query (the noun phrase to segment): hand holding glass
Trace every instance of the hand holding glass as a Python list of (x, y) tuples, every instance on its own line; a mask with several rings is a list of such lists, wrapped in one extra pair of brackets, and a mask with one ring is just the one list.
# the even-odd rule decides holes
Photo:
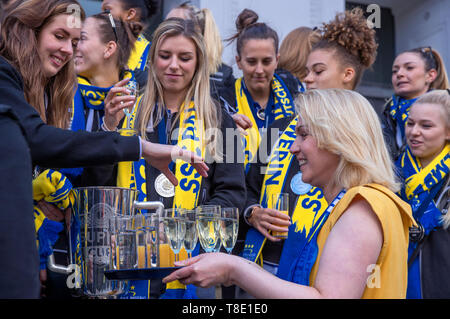
[[(278, 210), (280, 212), (286, 215), (289, 215), (289, 194), (287, 193), (277, 193), (272, 195), (272, 209)], [(288, 236), (288, 232), (273, 232), (273, 236), (282, 239), (286, 239)]]

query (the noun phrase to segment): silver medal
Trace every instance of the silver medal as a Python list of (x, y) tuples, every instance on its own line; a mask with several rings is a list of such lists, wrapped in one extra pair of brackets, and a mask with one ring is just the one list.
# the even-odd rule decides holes
[(170, 182), (164, 174), (160, 174), (156, 179), (154, 184), (156, 192), (161, 196), (166, 198), (173, 197), (175, 194), (175, 189), (174, 185)]

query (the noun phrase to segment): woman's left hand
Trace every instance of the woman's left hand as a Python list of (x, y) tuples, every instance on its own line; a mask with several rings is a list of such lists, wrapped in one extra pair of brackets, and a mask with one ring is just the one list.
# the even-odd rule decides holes
[(104, 123), (110, 130), (114, 130), (118, 125), (120, 121), (124, 116), (123, 108), (127, 108), (132, 109), (134, 104), (136, 100), (136, 97), (130, 94), (129, 90), (124, 87), (129, 82), (129, 78), (120, 81), (113, 86), (109, 91), (104, 101), (105, 108)]
[(189, 259), (178, 262), (174, 265), (183, 267), (163, 279), (163, 282), (166, 283), (177, 280), (186, 285), (193, 284), (200, 287), (205, 288), (221, 284), (228, 286), (232, 285), (231, 276), (233, 261), (237, 256), (229, 255), (222, 253), (206, 253)]

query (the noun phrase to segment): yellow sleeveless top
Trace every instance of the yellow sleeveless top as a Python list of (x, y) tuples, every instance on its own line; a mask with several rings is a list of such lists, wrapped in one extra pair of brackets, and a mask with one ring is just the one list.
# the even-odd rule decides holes
[(344, 196), (338, 203), (323, 226), (318, 236), (317, 241), (319, 251), (317, 258), (310, 275), (310, 282), (314, 285), (322, 252), (329, 234), (340, 217), (346, 210), (356, 195), (360, 195), (368, 202), (380, 221), (382, 227), (384, 240), (382, 248), (376, 264), (368, 268), (368, 280), (362, 298), (365, 299), (398, 299), (406, 297), (407, 281), (407, 267), (409, 232), (409, 227), (415, 224), (409, 204), (403, 201), (395, 194), (385, 187), (377, 184), (367, 184), (369, 185), (359, 186), (349, 189)]

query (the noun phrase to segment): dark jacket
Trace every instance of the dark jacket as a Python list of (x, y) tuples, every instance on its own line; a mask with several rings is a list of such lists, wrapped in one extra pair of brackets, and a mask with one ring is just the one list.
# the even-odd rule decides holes
[(38, 165), (42, 167), (74, 167), (110, 164), (120, 161), (130, 161), (139, 159), (140, 146), (138, 137), (122, 137), (118, 133), (104, 132), (93, 133), (85, 132), (74, 132), (45, 125), (36, 110), (26, 102), (23, 90), (23, 84), (21, 76), (4, 58), (0, 56), (0, 104), (10, 105), (17, 116), (24, 131), (24, 135), (30, 150), (33, 165)]
[(0, 265), (0, 298), (38, 298), (40, 289), (39, 274), (39, 260), (36, 245), (36, 239), (33, 212), (31, 173), (31, 160), (30, 151), (24, 136), (24, 131), (17, 117), (10, 106), (0, 105), (0, 158), (0, 254), (1, 258)]
[(401, 148), (397, 143), (396, 139), (397, 129), (397, 125), (390, 115), (390, 105), (392, 102), (392, 97), (385, 103), (383, 111), (380, 116), (380, 120), (383, 134), (386, 145), (389, 153), (394, 163), (404, 150), (406, 142)]
[[(234, 122), (226, 112), (222, 111), (221, 118), (221, 129), (224, 140), (223, 155), (223, 163), (212, 162), (208, 164), (208, 159), (206, 159), (209, 169), (207, 178), (203, 178), (199, 195), (198, 205), (208, 204), (211, 205), (219, 205), (222, 207), (237, 207), (242, 211), (246, 194), (244, 167), (243, 163), (238, 163), (238, 152), (243, 152), (240, 138), (234, 137), (234, 142), (227, 138), (227, 128), (233, 132), (236, 127)], [(159, 196), (156, 192), (153, 183), (160, 172), (148, 164), (146, 166), (147, 192), (147, 197), (149, 201), (160, 200), (164, 203), (165, 207), (172, 207), (172, 202), (173, 198), (164, 198)], [(148, 139), (152, 142), (159, 142), (158, 130), (156, 127), (153, 132), (148, 134)], [(233, 147), (234, 154), (227, 154), (227, 143)], [(180, 124), (176, 121), (175, 128)]]

